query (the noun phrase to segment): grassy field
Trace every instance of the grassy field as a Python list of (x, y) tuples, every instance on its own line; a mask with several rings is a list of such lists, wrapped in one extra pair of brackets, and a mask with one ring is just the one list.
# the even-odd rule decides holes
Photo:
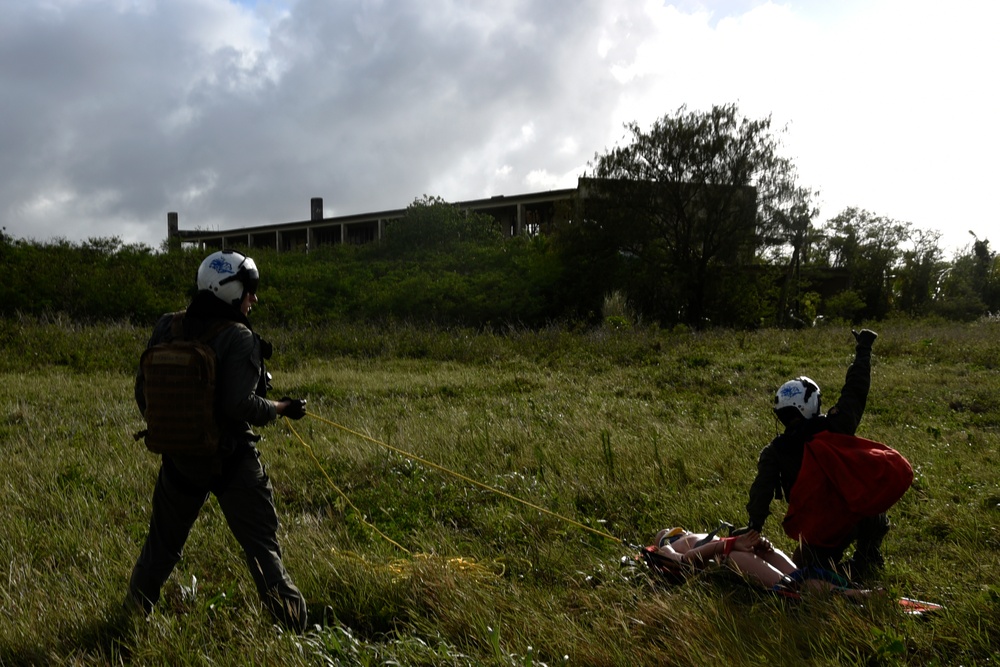
[[(888, 443), (910, 458), (916, 482), (893, 510), (882, 585), (889, 593), (860, 605), (822, 595), (796, 603), (771, 596), (726, 573), (708, 573), (677, 586), (655, 585), (641, 568), (622, 566), (635, 554), (618, 540), (645, 545), (659, 528), (675, 525), (705, 531), (723, 519), (740, 525), (759, 450), (777, 432), (769, 401), (776, 385), (806, 373), (822, 386), (825, 407), (835, 402), (854, 347), (849, 329), (832, 326), (797, 332), (513, 331), (502, 334), (352, 326), (269, 332), (278, 352), (273, 368), (277, 395), (304, 395), (314, 415), (293, 424), (304, 444), (281, 423), (264, 428), (261, 449), (275, 488), (286, 565), (309, 601), (313, 629), (301, 637), (280, 632), (258, 608), (253, 585), (214, 500), (207, 504), (160, 604), (145, 622), (118, 614), (128, 575), (144, 537), (158, 460), (131, 437), (142, 425), (131, 395), (132, 367), (149, 332), (126, 325), (81, 326), (57, 319), (0, 322), (0, 440), (4, 470), (0, 492), (0, 664), (285, 665), (986, 665), (1000, 661), (1000, 469), (1000, 324), (947, 325), (885, 324), (878, 327), (871, 399), (859, 434)], [(905, 616), (891, 600), (898, 594), (940, 602), (947, 608), (926, 618)], [(781, 502), (764, 530), (780, 549), (794, 548), (780, 531)], [(415, 456), (444, 467), (448, 473), (414, 460)]]

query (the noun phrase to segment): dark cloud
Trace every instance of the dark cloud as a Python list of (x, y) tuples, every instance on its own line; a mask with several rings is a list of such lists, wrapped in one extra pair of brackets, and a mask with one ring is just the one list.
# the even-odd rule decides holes
[(248, 9), (217, 0), (167, 2), (54, 2), (23, 5), (5, 19), (0, 38), (0, 83), (4, 90), (4, 123), (0, 133), (0, 214), (9, 234), (28, 238), (118, 236), (156, 246), (164, 236), (166, 211), (179, 211), (182, 227), (217, 228), (305, 218), (310, 196), (324, 196), (328, 215), (404, 206), (424, 193), (458, 199), (484, 196), (497, 184), (511, 193), (530, 190), (527, 174), (540, 169), (556, 177), (571, 173), (603, 146), (586, 144), (587, 137), (604, 136), (617, 95), (607, 56), (598, 52), (600, 41), (630, 28), (596, 1), (575, 3), (570, 10), (549, 2), (499, 3), (499, 8), (457, 2), (387, 3), (299, 1), (267, 23)]
[[(37, 239), (112, 236), (157, 247), (165, 236), (167, 211), (178, 211), (182, 228), (220, 228), (304, 219), (312, 196), (323, 197), (328, 215), (402, 207), (425, 194), (456, 200), (571, 186), (588, 161), (623, 137), (623, 122), (647, 123), (686, 104), (693, 110), (735, 101), (745, 114), (793, 124), (785, 143), (808, 187), (821, 190), (824, 220), (854, 205), (928, 229), (955, 228), (949, 243), (964, 243), (970, 223), (990, 210), (982, 196), (954, 198), (947, 193), (988, 193), (996, 138), (960, 118), (971, 112), (987, 119), (998, 106), (988, 82), (998, 50), (988, 31), (998, 10), (962, 0), (944, 12), (927, 3), (900, 5), (893, 0), (835, 3), (710, 2), (640, 3), (630, 0), (512, 0), (508, 2), (341, 0), (35, 0), (5, 3), (0, 34), (0, 223), (12, 236)], [(934, 172), (935, 188), (914, 185)]]

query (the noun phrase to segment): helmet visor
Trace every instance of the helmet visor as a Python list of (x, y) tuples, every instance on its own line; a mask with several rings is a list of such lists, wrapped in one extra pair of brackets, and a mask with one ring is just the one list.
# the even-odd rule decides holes
[(249, 257), (245, 257), (238, 267), (235, 274), (224, 279), (219, 282), (220, 285), (234, 281), (238, 281), (242, 284), (244, 294), (247, 293), (255, 294), (259, 287), (260, 278), (258, 270), (253, 259)]
[(237, 276), (243, 285), (244, 291), (255, 294), (259, 287), (260, 279), (259, 272), (252, 258), (246, 257), (239, 267), (237, 272)]

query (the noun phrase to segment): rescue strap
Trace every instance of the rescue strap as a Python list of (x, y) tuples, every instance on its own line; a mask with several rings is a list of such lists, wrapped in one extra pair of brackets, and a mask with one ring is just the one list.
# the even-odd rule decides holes
[(294, 428), (289, 418), (284, 417), (285, 424), (302, 445), (326, 479), (328, 483), (345, 502), (348, 506), (352, 508), (361, 522), (394, 546), (406, 553), (410, 555), (410, 551), (392, 539), (372, 524), (364, 519), (364, 515), (351, 501), (347, 495), (334, 483), (316, 456), (311, 446), (307, 444)]
[[(599, 530), (530, 502), (451, 470), (433, 462), (327, 419), (314, 413), (306, 411), (306, 415), (362, 439), (392, 451), (406, 458), (518, 503), (599, 536), (633, 548), (637, 547), (607, 532)], [(312, 449), (295, 430), (287, 416), (285, 422), (289, 429), (306, 449), (310, 456), (323, 473), (328, 482), (358, 515), (362, 516), (360, 511), (332, 481), (316, 457)], [(362, 518), (362, 522), (395, 546), (407, 553), (408, 551)]]

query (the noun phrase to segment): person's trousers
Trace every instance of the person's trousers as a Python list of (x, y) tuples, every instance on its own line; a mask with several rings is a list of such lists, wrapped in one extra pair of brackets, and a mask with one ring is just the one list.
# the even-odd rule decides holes
[(276, 620), (290, 629), (301, 632), (306, 628), (306, 606), (304, 598), (284, 568), (277, 539), (278, 520), (274, 504), (272, 487), (255, 448), (247, 447), (244, 452), (226, 461), (221, 474), (212, 474), (209, 466), (192, 467), (188, 462), (174, 462), (165, 456), (154, 490), (149, 532), (131, 576), (129, 589), (132, 600), (148, 614), (159, 598), (161, 588), (180, 559), (183, 547), (201, 508), (211, 493), (215, 495), (231, 531), (241, 546), (262, 603)]
[(839, 569), (845, 551), (852, 542), (856, 543), (853, 559), (856, 568), (867, 565), (880, 566), (882, 559), (880, 550), (883, 539), (890, 530), (890, 523), (887, 513), (876, 515), (863, 518), (854, 528), (849, 539), (839, 547), (830, 548), (801, 544), (796, 548), (792, 555), (793, 562), (799, 567), (815, 566), (834, 571)]

